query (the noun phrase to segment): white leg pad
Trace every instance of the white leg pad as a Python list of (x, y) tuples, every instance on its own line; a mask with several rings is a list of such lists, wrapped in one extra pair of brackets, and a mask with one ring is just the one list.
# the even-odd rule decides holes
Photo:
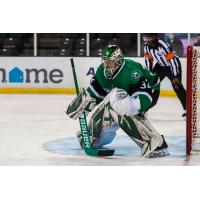
[(105, 145), (110, 144), (112, 142), (116, 135), (116, 131), (120, 128), (119, 127), (117, 124), (113, 124), (111, 127), (107, 127), (103, 128), (102, 132), (100, 136), (97, 141), (94, 141), (96, 142), (92, 145), (97, 148), (97, 147), (101, 147)]

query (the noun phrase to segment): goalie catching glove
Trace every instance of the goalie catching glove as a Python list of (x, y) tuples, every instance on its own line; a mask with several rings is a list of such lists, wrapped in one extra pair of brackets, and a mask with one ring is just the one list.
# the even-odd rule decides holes
[(81, 87), (80, 92), (77, 96), (68, 107), (66, 113), (69, 117), (75, 120), (76, 120), (84, 111), (87, 117), (87, 114), (93, 110), (96, 105), (96, 100), (90, 96), (90, 95), (83, 87), (82, 89)]
[(114, 111), (121, 115), (133, 116), (138, 114), (141, 107), (140, 100), (138, 96), (129, 96), (125, 90), (116, 88), (114, 89), (113, 89), (109, 95), (110, 99), (110, 104)]

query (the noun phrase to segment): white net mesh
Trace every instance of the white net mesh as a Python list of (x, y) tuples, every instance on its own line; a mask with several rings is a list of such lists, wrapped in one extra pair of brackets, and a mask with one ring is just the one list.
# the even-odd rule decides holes
[(200, 150), (200, 47), (193, 47), (192, 58), (192, 106), (191, 104), (192, 110), (192, 150)]

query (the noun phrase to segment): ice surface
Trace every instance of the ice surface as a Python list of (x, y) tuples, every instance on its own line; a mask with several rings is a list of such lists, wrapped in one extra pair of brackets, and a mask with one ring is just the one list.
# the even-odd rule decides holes
[(140, 151), (132, 141), (120, 130), (114, 142), (106, 147), (116, 149), (114, 157), (104, 158), (99, 158), (86, 156), (80, 148), (75, 136), (75, 132), (79, 129), (79, 125), (78, 121), (74, 121), (66, 116), (65, 111), (68, 104), (74, 97), (74, 95), (0, 95), (0, 103), (1, 107), (0, 118), (0, 165), (56, 165), (54, 166), (63, 165), (135, 165), (200, 165), (200, 154), (195, 154), (189, 157), (185, 157), (185, 136), (186, 128), (181, 116), (183, 111), (180, 103), (177, 98), (160, 98), (157, 105), (148, 113), (148, 117), (159, 132), (165, 135), (169, 147), (170, 157), (146, 159), (139, 157)]

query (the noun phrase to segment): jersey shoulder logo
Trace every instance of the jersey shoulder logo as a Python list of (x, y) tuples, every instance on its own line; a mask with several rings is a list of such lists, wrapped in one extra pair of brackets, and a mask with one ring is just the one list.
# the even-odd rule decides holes
[(131, 76), (133, 77), (131, 78), (138, 79), (142, 76), (141, 75), (138, 71), (132, 71)]

